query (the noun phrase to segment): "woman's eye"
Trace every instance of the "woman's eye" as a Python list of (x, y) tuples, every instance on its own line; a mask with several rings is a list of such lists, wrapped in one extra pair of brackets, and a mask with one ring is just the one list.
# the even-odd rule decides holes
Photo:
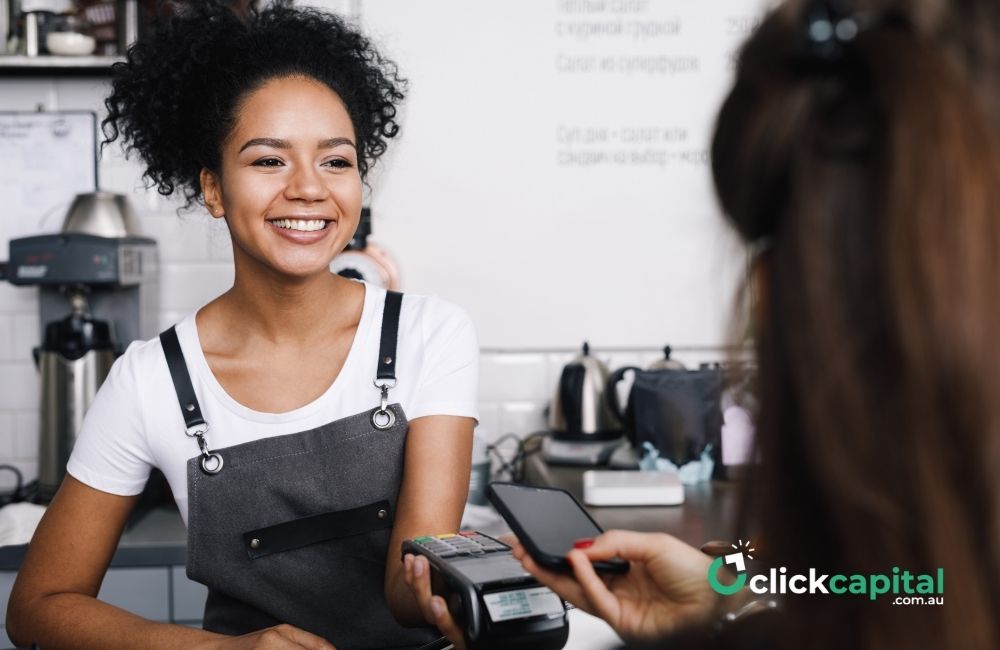
[(251, 163), (255, 166), (268, 167), (275, 167), (283, 165), (282, 161), (276, 158), (264, 158)]
[(345, 159), (333, 159), (322, 163), (326, 166), (338, 169), (345, 169), (349, 168), (353, 166), (351, 162)]

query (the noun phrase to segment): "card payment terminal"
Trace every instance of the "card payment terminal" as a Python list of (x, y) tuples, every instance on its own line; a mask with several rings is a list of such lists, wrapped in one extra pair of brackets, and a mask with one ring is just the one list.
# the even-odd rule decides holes
[(402, 552), (427, 556), (431, 569), (432, 592), (444, 598), (455, 621), (463, 630), (468, 650), (491, 650), (505, 648), (523, 648), (527, 650), (559, 650), (566, 644), (569, 630), (564, 604), (559, 596), (536, 581), (512, 555), (510, 547), (498, 540), (478, 532), (466, 531), (461, 533), (421, 537), (403, 542)]

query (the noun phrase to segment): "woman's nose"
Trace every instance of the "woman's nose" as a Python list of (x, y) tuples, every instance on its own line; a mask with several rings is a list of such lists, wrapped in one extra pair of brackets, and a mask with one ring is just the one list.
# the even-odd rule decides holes
[(285, 190), (286, 198), (313, 201), (322, 200), (328, 194), (321, 178), (321, 172), (310, 165), (299, 165), (294, 168)]

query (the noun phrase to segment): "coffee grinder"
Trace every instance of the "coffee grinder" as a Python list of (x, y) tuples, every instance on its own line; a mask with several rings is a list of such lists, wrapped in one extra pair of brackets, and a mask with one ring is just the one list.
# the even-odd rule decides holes
[(61, 233), (11, 239), (7, 277), (13, 285), (38, 287), (42, 345), (33, 351), (41, 376), (38, 491), (34, 499), (43, 503), (51, 499), (65, 475), (66, 464), (85, 412), (117, 356), (121, 354), (131, 341), (153, 338), (158, 330), (158, 252), (155, 240), (134, 235), (134, 219), (123, 196), (114, 199), (123, 206), (119, 229), (108, 230), (106, 222), (96, 230), (97, 219), (81, 219), (79, 202), (92, 203), (90, 195), (81, 195), (71, 211)]

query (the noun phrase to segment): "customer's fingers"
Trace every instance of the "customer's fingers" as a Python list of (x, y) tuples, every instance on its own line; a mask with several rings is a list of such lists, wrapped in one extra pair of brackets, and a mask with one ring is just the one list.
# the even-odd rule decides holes
[(591, 545), (580, 550), (592, 561), (606, 560), (618, 557), (630, 561), (649, 562), (664, 552), (665, 547), (669, 544), (669, 536), (656, 533), (641, 533), (632, 531), (610, 530), (596, 537)]
[(513, 546), (518, 543), (517, 537), (512, 533), (506, 533), (508, 534), (498, 535), (494, 538), (510, 546)]
[(539, 566), (522, 547), (517, 546), (514, 554), (520, 561), (524, 569), (562, 598), (570, 602), (577, 607), (589, 613), (594, 613), (593, 608), (581, 587), (573, 575), (558, 573)]
[(611, 622), (617, 621), (620, 615), (620, 604), (617, 597), (610, 592), (602, 578), (596, 573), (589, 557), (582, 550), (574, 549), (567, 554), (567, 558), (572, 568), (574, 577), (581, 591), (592, 608), (592, 613), (605, 620)]
[(725, 555), (732, 552), (732, 547), (731, 543), (726, 541), (713, 540), (704, 543), (700, 548), (702, 552), (712, 557), (717, 557)]

